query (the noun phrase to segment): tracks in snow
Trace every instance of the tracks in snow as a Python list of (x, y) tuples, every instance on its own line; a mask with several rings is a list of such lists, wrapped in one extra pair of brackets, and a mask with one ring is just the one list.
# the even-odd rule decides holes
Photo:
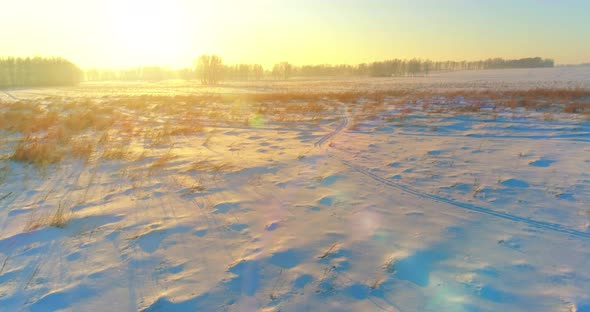
[(9, 97), (10, 98), (14, 100), (18, 100), (18, 98), (14, 96), (10, 93), (7, 91), (0, 91)]
[(467, 210), (477, 212), (491, 216), (532, 226), (537, 228), (565, 234), (582, 238), (590, 238), (590, 233), (568, 228), (559, 224), (545, 222), (518, 216), (503, 212), (497, 211), (471, 204), (449, 199), (431, 194), (425, 193), (405, 185), (395, 183), (379, 176), (359, 166), (355, 165), (348, 161), (338, 158), (340, 161), (351, 169), (368, 177), (386, 186), (406, 192), (421, 198), (431, 199), (430, 200), (447, 204)]
[(348, 118), (343, 114), (342, 115), (341, 122), (337, 128), (336, 129), (320, 138), (315, 144), (314, 142), (314, 146), (319, 147), (320, 147), (328, 140), (337, 134), (341, 131), (347, 126), (348, 122)]
[[(345, 165), (351, 169), (370, 178), (375, 181), (389, 187), (411, 194), (420, 198), (428, 199), (433, 201), (447, 204), (470, 211), (481, 213), (497, 218), (529, 225), (533, 227), (577, 237), (590, 239), (590, 232), (585, 232), (569, 228), (559, 224), (546, 222), (523, 217), (467, 203), (462, 202), (431, 194), (426, 193), (402, 184), (395, 183), (379, 176), (362, 167), (340, 158), (336, 156), (332, 156), (339, 160)], [(325, 135), (313, 145), (322, 147), (321, 145), (344, 129), (348, 122), (347, 116), (342, 115), (342, 120), (339, 126), (333, 131)]]

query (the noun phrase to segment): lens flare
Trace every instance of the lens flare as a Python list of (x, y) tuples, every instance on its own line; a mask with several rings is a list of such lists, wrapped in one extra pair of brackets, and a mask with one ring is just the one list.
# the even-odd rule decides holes
[(249, 122), (250, 126), (257, 128), (263, 127), (266, 123), (266, 121), (261, 115), (257, 114), (254, 115), (254, 116), (250, 118)]

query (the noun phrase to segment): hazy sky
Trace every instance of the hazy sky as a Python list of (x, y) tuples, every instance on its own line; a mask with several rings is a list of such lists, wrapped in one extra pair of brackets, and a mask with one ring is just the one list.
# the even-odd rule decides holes
[(558, 63), (590, 62), (590, 0), (299, 0), (23, 0), (2, 0), (0, 4), (0, 56), (63, 56), (83, 67), (103, 67), (116, 68), (144, 65), (189, 66), (197, 56), (203, 53), (215, 53), (221, 55), (226, 63), (260, 63), (266, 66), (285, 60), (298, 64), (337, 63), (356, 63), (395, 58), (428, 58), (436, 60), (475, 60), (493, 57), (513, 58), (535, 56), (555, 58)]

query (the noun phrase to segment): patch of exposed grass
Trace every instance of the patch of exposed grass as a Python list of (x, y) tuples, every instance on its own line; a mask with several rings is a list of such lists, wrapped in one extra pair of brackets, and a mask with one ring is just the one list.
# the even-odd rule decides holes
[(2, 185), (8, 178), (11, 172), (11, 169), (9, 165), (7, 164), (0, 164), (0, 185)]
[(69, 222), (70, 218), (69, 214), (66, 212), (62, 204), (60, 204), (49, 221), (48, 224), (50, 226), (60, 228), (65, 228)]
[(172, 160), (175, 156), (172, 152), (172, 148), (170, 148), (167, 153), (164, 154), (157, 159), (151, 164), (151, 168), (162, 168), (166, 166), (170, 160)]
[(173, 136), (178, 135), (190, 135), (203, 132), (204, 131), (204, 127), (199, 123), (195, 122), (191, 122), (188, 124), (182, 124), (173, 128), (169, 130), (168, 134)]
[(102, 158), (112, 160), (121, 160), (128, 159), (130, 156), (129, 146), (125, 144), (121, 143), (117, 143), (106, 146), (102, 154)]
[(206, 171), (221, 172), (225, 172), (229, 171), (232, 167), (231, 163), (226, 162), (216, 163), (206, 160), (201, 160), (203, 161), (198, 161), (192, 164), (188, 171)]
[(49, 140), (46, 138), (41, 138), (29, 136), (21, 138), (18, 143), (13, 154), (10, 158), (11, 160), (20, 162), (29, 163), (42, 167), (59, 162), (64, 158), (65, 153), (62, 147), (57, 144), (58, 142), (54, 140)]
[(83, 161), (88, 162), (92, 155), (95, 149), (95, 144), (94, 140), (86, 138), (87, 139), (80, 139), (74, 140), (71, 144), (71, 152), (74, 157), (80, 159), (85, 160)]
[(584, 102), (570, 103), (564, 106), (563, 112), (567, 113), (585, 113), (590, 112), (590, 101), (586, 102)]
[(25, 225), (24, 230), (27, 232), (33, 231), (37, 229), (49, 226), (59, 228), (65, 228), (69, 224), (71, 217), (70, 212), (65, 209), (63, 204), (61, 202), (57, 208), (52, 214), (48, 213), (44, 213), (40, 215), (34, 214), (36, 213), (31, 213), (30, 217)]

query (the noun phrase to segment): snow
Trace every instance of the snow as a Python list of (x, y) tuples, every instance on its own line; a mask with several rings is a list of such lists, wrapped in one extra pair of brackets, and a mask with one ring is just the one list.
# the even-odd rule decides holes
[(292, 92), (305, 92), (316, 91), (329, 92), (352, 91), (377, 91), (397, 89), (410, 90), (440, 90), (444, 91), (463, 90), (522, 90), (538, 88), (575, 88), (590, 89), (590, 66), (517, 69), (476, 70), (441, 72), (433, 72), (426, 76), (420, 77), (398, 77), (384, 78), (348, 77), (295, 78), (290, 80), (232, 81), (225, 82), (218, 86), (203, 86), (194, 81), (173, 80), (149, 83), (133, 81), (123, 82), (118, 81), (108, 82), (85, 82), (76, 87), (29, 88), (18, 88), (0, 92), (0, 100), (8, 100), (32, 98), (42, 98), (50, 96), (65, 97), (80, 97), (99, 98), (105, 96), (119, 95), (123, 96), (156, 95), (168, 96), (181, 95), (188, 95), (198, 93), (219, 93), (224, 94), (251, 93)]
[[(145, 157), (108, 160), (93, 156), (88, 162), (69, 160), (44, 170), (3, 159), (0, 166), (7, 174), (0, 181), (0, 311), (479, 311), (590, 311), (590, 132), (589, 120), (558, 112), (547, 122), (542, 112), (505, 109), (465, 113), (417, 109), (403, 118), (391, 118), (415, 104), (386, 103), (386, 110), (352, 124), (359, 104), (346, 103), (322, 120), (287, 123), (258, 119), (249, 126), (227, 124), (209, 125), (203, 133), (174, 136), (170, 144), (151, 147), (137, 140), (132, 147)], [(46, 227), (26, 229), (34, 221), (45, 218), (59, 206), (70, 207), (72, 217), (64, 228)], [(168, 152), (173, 156), (161, 167), (150, 165)], [(504, 72), (510, 82), (512, 75), (529, 75), (530, 70)], [(366, 83), (381, 89), (382, 80)], [(10, 92), (16, 98), (25, 94), (23, 90)], [(578, 79), (578, 71), (567, 75), (567, 79)], [(308, 82), (290, 83), (303, 89)], [(489, 71), (491, 81), (500, 74)], [(340, 82), (327, 82), (336, 90)]]

